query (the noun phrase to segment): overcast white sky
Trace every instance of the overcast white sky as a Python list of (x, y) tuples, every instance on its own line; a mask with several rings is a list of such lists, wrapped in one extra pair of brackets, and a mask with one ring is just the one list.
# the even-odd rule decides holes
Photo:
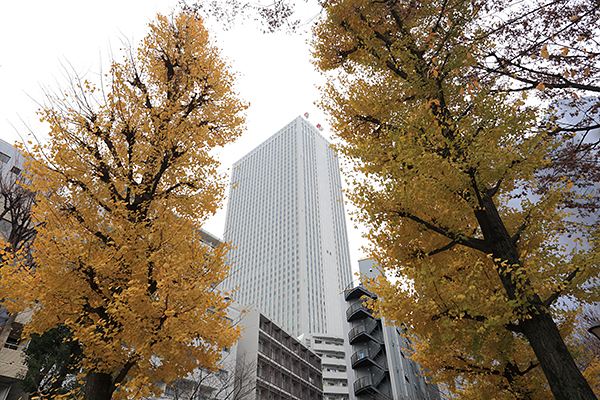
[[(100, 70), (101, 60), (106, 63), (111, 52), (118, 56), (122, 38), (130, 39), (134, 44), (144, 37), (147, 25), (157, 12), (167, 13), (175, 7), (177, 0), (112, 0), (96, 1), (74, 0), (31, 0), (4, 2), (0, 25), (0, 137), (12, 144), (28, 131), (27, 124), (38, 137), (45, 136), (44, 126), (38, 123), (35, 113), (38, 107), (36, 101), (43, 101), (41, 86), (56, 88), (64, 81), (64, 65), (70, 65), (79, 74), (95, 78)], [(316, 85), (324, 83), (324, 78), (315, 71), (310, 61), (309, 35), (261, 34), (256, 24), (247, 23), (224, 33), (215, 26), (214, 38), (235, 71), (239, 73), (238, 90), (242, 98), (251, 103), (247, 115), (247, 130), (237, 142), (219, 151), (220, 159), (224, 170), (297, 116), (309, 111), (312, 124), (320, 123), (326, 128), (322, 133), (326, 138), (330, 138), (325, 117), (314, 104), (320, 95)], [(366, 243), (351, 223), (347, 221), (353, 270), (357, 270), (357, 260), (364, 255), (359, 248)], [(224, 208), (206, 224), (206, 229), (218, 236), (223, 235), (225, 212)], [(319, 10), (306, 8), (302, 16), (305, 20)]]

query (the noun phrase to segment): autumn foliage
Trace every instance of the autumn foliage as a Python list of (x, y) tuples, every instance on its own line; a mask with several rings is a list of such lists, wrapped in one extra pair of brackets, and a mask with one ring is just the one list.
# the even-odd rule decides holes
[(2, 267), (2, 294), (12, 300), (11, 311), (33, 308), (36, 312), (26, 331), (42, 333), (62, 323), (83, 346), (83, 360), (80, 366), (87, 377), (86, 399), (149, 395), (155, 381), (169, 381), (186, 375), (196, 367), (213, 368), (222, 348), (231, 346), (240, 333), (224, 316), (229, 302), (215, 286), (228, 274), (224, 259), (226, 245), (213, 249), (201, 243), (201, 224), (218, 209), (224, 195), (224, 179), (211, 150), (235, 140), (241, 133), (244, 105), (233, 90), (233, 78), (197, 15), (184, 14), (157, 17), (139, 48), (131, 49), (122, 62), (113, 62), (110, 72), (99, 86), (75, 76), (69, 89), (60, 94), (50, 96), (39, 114), (50, 127), (48, 144), (34, 147), (27, 169), (32, 180), (31, 189), (39, 194), (32, 215), (38, 227), (33, 263), (19, 262), (18, 257)]
[[(358, 207), (357, 220), (369, 227), (373, 256), (388, 275), (399, 278), (395, 284), (383, 279), (373, 289), (379, 296), (382, 315), (408, 325), (415, 344), (414, 358), (440, 383), (446, 383), (457, 396), (467, 399), (495, 398), (500, 399), (594, 399), (594, 394), (575, 364), (563, 339), (573, 331), (575, 309), (559, 305), (562, 298), (576, 303), (598, 301), (598, 240), (595, 223), (567, 218), (570, 211), (593, 218), (599, 200), (590, 178), (597, 176), (597, 147), (586, 135), (598, 126), (600, 101), (583, 97), (600, 91), (597, 72), (597, 31), (598, 7), (590, 2), (542, 2), (474, 1), (335, 0), (324, 3), (325, 15), (315, 29), (315, 64), (330, 75), (322, 104), (341, 143), (338, 148), (350, 161), (350, 188), (346, 195)], [(586, 116), (571, 126), (560, 125), (569, 112)]]

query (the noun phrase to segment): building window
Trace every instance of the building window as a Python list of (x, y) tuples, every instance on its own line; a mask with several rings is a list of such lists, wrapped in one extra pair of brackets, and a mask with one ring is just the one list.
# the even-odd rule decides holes
[(21, 336), (23, 328), (22, 324), (14, 322), (11, 327), (11, 330), (8, 337), (5, 342), (4, 347), (13, 350), (17, 350), (19, 344), (21, 340)]
[(8, 155), (2, 152), (0, 152), (0, 162), (4, 163), (8, 163), (11, 157)]
[(175, 396), (175, 390), (172, 384), (170, 384), (166, 386), (164, 392), (164, 396), (168, 398), (174, 398)]
[(217, 377), (223, 382), (227, 380), (228, 376), (228, 371), (221, 369), (220, 368), (217, 372)]

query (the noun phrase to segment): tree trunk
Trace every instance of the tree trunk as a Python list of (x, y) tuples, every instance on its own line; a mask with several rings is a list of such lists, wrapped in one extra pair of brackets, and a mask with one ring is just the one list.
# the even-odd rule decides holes
[[(525, 299), (528, 304), (527, 318), (521, 318), (518, 324), (531, 346), (549, 383), (552, 392), (556, 400), (597, 400), (590, 386), (577, 367), (551, 315), (536, 293)], [(507, 262), (508, 266), (498, 263), (498, 273), (509, 298), (523, 300), (521, 293), (527, 293), (530, 282), (526, 279), (522, 284), (526, 288), (518, 290), (514, 273), (506, 270), (509, 265), (518, 270), (521, 265), (517, 249), (506, 228), (489, 193), (481, 199), (482, 209), (474, 211), (481, 228), (486, 243), (492, 251), (494, 258)]]
[(555, 399), (560, 400), (595, 400), (596, 397), (588, 383), (577, 367), (564, 341), (560, 335), (558, 328), (550, 315), (546, 312), (531, 315), (531, 319), (524, 319), (519, 322), (524, 334), (530, 343), (547, 379)]
[(86, 380), (84, 400), (110, 400), (112, 396), (114, 389), (111, 374), (95, 372), (91, 372), (87, 374)]

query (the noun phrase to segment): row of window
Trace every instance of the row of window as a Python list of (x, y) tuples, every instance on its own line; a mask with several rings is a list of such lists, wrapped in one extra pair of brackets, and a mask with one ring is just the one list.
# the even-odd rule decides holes
[[(324, 303), (324, 280), (323, 271), (320, 204), (320, 195), (332, 198), (331, 193), (339, 193), (339, 184), (327, 193), (319, 193), (319, 180), (327, 179), (327, 186), (332, 186), (331, 158), (335, 159), (335, 155), (324, 138), (309, 124), (300, 119), (289, 124), (234, 165), (225, 236), (235, 248), (229, 255), (235, 272), (229, 282), (231, 287), (239, 287), (238, 298), (240, 302), (254, 304), (286, 329), (293, 333), (326, 331), (327, 325)], [(346, 233), (341, 229), (343, 222), (343, 208), (334, 203), (335, 210), (327, 211), (339, 215), (340, 209), (342, 221), (335, 221), (333, 227), (325, 227), (328, 231), (333, 228), (336, 243), (341, 243), (347, 247)], [(328, 160), (328, 170), (317, 170), (317, 146), (325, 146)], [(343, 266), (330, 266), (340, 272), (347, 269), (345, 275), (350, 276), (350, 262)]]

